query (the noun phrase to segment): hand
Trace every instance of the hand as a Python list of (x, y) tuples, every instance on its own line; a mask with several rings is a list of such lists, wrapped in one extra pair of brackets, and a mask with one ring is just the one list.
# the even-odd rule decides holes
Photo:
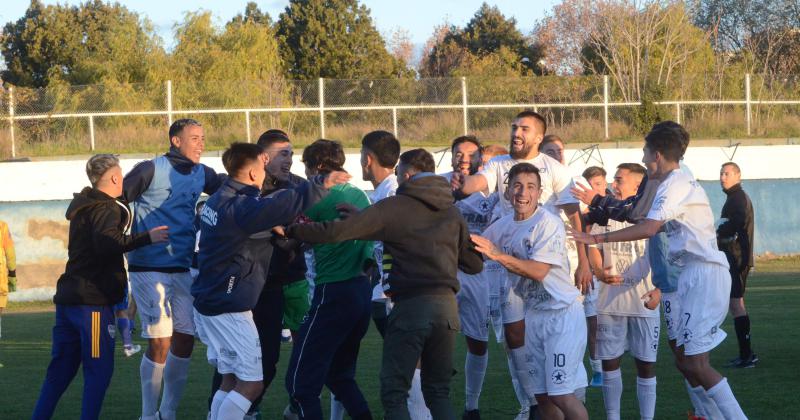
[(358, 208), (351, 204), (347, 203), (338, 203), (335, 207), (339, 213), (341, 221), (359, 213), (360, 211)]
[(602, 275), (598, 277), (598, 280), (604, 283), (611, 285), (621, 285), (625, 279), (623, 277), (617, 274), (611, 274), (612, 267), (604, 267)]
[(284, 226), (275, 226), (271, 229), (274, 234), (281, 237), (286, 237), (285, 228)]
[(590, 188), (587, 188), (583, 185), (579, 183), (575, 183), (573, 189), (572, 187), (570, 191), (574, 197), (582, 202), (587, 205), (590, 205), (592, 201), (597, 194), (597, 192)]
[(347, 183), (351, 179), (351, 175), (346, 172), (342, 171), (332, 171), (324, 178), (323, 187), (329, 189), (336, 185)]
[(583, 294), (587, 294), (594, 288), (594, 284), (592, 281), (592, 277), (591, 270), (589, 270), (587, 266), (579, 263), (574, 276), (575, 285)]
[(9, 270), (8, 273), (8, 291), (11, 292), (15, 292), (17, 288), (17, 279), (16, 275), (15, 270)]
[(648, 309), (653, 310), (659, 305), (661, 297), (661, 293), (660, 289), (656, 288), (656, 289), (650, 291), (644, 294), (641, 298), (644, 302), (644, 306)]
[(460, 191), (463, 187), (465, 179), (465, 177), (462, 173), (458, 172), (454, 172), (452, 173), (451, 182), (451, 189), (454, 191)]
[(168, 226), (160, 226), (150, 230), (148, 233), (151, 241), (151, 243), (155, 243), (166, 242), (168, 239)]
[(567, 226), (567, 239), (576, 241), (574, 242), (579, 242), (584, 244), (593, 245), (598, 244), (594, 236), (588, 233), (583, 232), (579, 230), (577, 230), (570, 226)]
[(470, 234), (470, 238), (475, 245), (475, 249), (483, 254), (487, 257), (493, 260), (497, 260), (502, 254), (496, 246), (489, 240), (481, 236), (474, 234)]

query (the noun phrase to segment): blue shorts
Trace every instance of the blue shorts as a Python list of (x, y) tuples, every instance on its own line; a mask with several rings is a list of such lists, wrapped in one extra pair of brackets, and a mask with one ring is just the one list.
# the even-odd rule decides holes
[(129, 290), (127, 282), (126, 283), (126, 284), (124, 292), (124, 296), (122, 301), (114, 305), (113, 306), (113, 311), (115, 312), (123, 310), (127, 310), (129, 306)]

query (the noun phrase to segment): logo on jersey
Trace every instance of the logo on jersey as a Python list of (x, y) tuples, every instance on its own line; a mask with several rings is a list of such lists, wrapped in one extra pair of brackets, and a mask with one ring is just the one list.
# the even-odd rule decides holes
[(566, 380), (567, 378), (567, 374), (561, 369), (557, 369), (552, 373), (551, 378), (553, 383), (557, 385), (563, 384)]
[(682, 335), (683, 335), (683, 341), (684, 343), (688, 343), (692, 340), (693, 334), (691, 330), (687, 328), (685, 328)]
[(491, 204), (489, 200), (488, 199), (484, 199), (480, 201), (479, 206), (480, 210), (485, 213), (489, 211), (491, 208)]
[(211, 226), (216, 226), (218, 219), (218, 213), (208, 205), (205, 205), (201, 212), (201, 221)]

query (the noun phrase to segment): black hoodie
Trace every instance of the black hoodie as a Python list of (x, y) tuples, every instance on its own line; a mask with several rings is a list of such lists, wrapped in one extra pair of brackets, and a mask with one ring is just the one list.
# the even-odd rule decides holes
[(151, 243), (148, 232), (143, 232), (134, 236), (124, 234), (130, 225), (131, 215), (127, 205), (98, 190), (87, 187), (75, 194), (66, 212), (66, 218), (70, 221), (68, 251), (68, 260), (64, 274), (58, 279), (54, 303), (62, 305), (96, 305), (100, 306), (113, 305), (122, 301), (127, 281), (123, 258), (123, 253)]
[(421, 295), (456, 293), (459, 289), (459, 283), (456, 277), (457, 268), (470, 275), (480, 272), (483, 267), (482, 258), (472, 245), (466, 224), (460, 212), (454, 205), (450, 185), (443, 177), (422, 173), (401, 184), (395, 196), (384, 199), (348, 219), (330, 222), (293, 225), (287, 231), (288, 236), (312, 243), (326, 243), (357, 239), (382, 241), (386, 253), (393, 256), (393, 266), (388, 278), (388, 289), (385, 293), (394, 300)]

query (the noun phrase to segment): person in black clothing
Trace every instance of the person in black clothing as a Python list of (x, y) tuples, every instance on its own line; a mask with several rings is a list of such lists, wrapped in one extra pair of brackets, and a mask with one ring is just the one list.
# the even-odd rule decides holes
[(725, 254), (729, 263), (732, 282), (729, 309), (731, 314), (734, 318), (734, 325), (739, 346), (739, 356), (729, 361), (728, 366), (745, 368), (754, 367), (759, 359), (752, 350), (750, 336), (750, 319), (744, 304), (744, 296), (747, 277), (754, 264), (754, 222), (753, 207), (750, 199), (741, 186), (741, 172), (739, 166), (733, 162), (727, 162), (722, 165), (720, 172), (720, 184), (727, 197), (721, 213), (722, 221), (717, 230), (717, 236), (718, 246)]
[(442, 177), (434, 175), (435, 165), (432, 155), (423, 149), (414, 149), (401, 154), (397, 174), (400, 185), (395, 196), (389, 197), (343, 220), (329, 222), (291, 225), (287, 230), (287, 235), (310, 243), (329, 243), (355, 239), (383, 241), (385, 251), (393, 256), (393, 267), (388, 276), (386, 294), (395, 305), (388, 319), (384, 342), (381, 373), (381, 397), (386, 419), (409, 419), (409, 414), (406, 402), (417, 362), (421, 360), (423, 395), (434, 419), (453, 419), (454, 415), (449, 396), (456, 333), (460, 327), (455, 294), (460, 289), (456, 274), (458, 269), (469, 274), (479, 273), (483, 269), (482, 257), (475, 250), (470, 240), (467, 225), (454, 203), (449, 183)]
[(68, 260), (64, 274), (58, 279), (54, 301), (56, 308), (56, 321), (53, 330), (52, 357), (32, 419), (48, 419), (52, 417), (59, 399), (77, 372), (78, 366), (83, 364), (84, 384), (81, 419), (95, 419), (99, 417), (104, 395), (112, 377), (114, 362), (114, 313), (112, 307), (123, 300), (127, 282), (123, 254), (133, 249), (168, 240), (167, 226), (160, 226), (132, 236), (127, 235), (131, 221), (131, 213), (126, 203), (117, 199), (122, 193), (123, 178), (118, 159), (113, 154), (94, 155), (87, 163), (86, 171), (92, 185), (75, 194), (66, 212), (69, 222)]

